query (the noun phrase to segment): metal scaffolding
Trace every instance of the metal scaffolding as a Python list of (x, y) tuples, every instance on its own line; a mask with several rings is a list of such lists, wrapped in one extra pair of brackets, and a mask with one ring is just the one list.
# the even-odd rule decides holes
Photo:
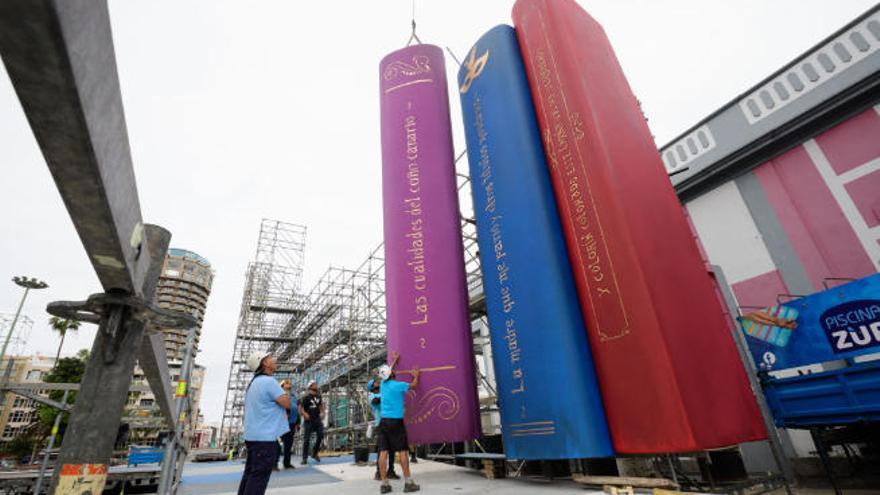
[(248, 355), (253, 352), (268, 349), (275, 344), (280, 337), (297, 325), (306, 313), (304, 301), (300, 293), (304, 261), (306, 227), (274, 220), (262, 219), (254, 261), (247, 266), (239, 320), (231, 363), (221, 431), (227, 445), (235, 444), (239, 439), (242, 425), (244, 392), (253, 373), (244, 365)]
[[(258, 282), (276, 277), (275, 272), (293, 264), (268, 264), (257, 274), (255, 264), (249, 266), (240, 325), (234, 353), (222, 430), (227, 447), (237, 444), (243, 407), (243, 390), (252, 375), (240, 366), (249, 352), (258, 349), (271, 351), (278, 359), (277, 378), (291, 378), (294, 391), (300, 395), (311, 380), (317, 382), (328, 405), (328, 424), (325, 449), (347, 449), (362, 441), (366, 425), (371, 417), (365, 386), (373, 370), (386, 361), (386, 319), (384, 269), (384, 247), (381, 243), (371, 251), (356, 269), (329, 267), (306, 295), (302, 296), (292, 288), (283, 293), (266, 290)], [(495, 401), (488, 342), (488, 334), (475, 224), (471, 212), (470, 184), (467, 175), (459, 174), (459, 191), (463, 214), (461, 224), (474, 344), (481, 389), (481, 401), (485, 410), (494, 408)], [(279, 301), (267, 306), (284, 308), (283, 312), (268, 313), (255, 310), (252, 302), (271, 292)], [(267, 324), (269, 315), (279, 316)]]

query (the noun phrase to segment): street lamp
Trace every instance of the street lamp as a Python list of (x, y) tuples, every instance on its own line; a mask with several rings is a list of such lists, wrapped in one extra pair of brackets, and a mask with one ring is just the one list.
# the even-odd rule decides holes
[(37, 279), (25, 276), (15, 276), (12, 280), (15, 284), (25, 289), (21, 300), (14, 318), (6, 336), (4, 343), (0, 352), (0, 363), (5, 357), (6, 351), (14, 331), (18, 319), (28, 294), (30, 290), (44, 289), (48, 287), (47, 283)]

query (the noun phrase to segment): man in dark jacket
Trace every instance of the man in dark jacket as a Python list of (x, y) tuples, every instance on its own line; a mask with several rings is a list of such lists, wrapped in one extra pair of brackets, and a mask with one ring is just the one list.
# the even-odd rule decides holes
[(326, 406), (319, 392), (318, 386), (316, 382), (310, 382), (308, 389), (308, 393), (299, 401), (298, 408), (300, 416), (303, 418), (303, 443), (302, 460), (301, 464), (307, 465), (307, 460), (310, 444), (310, 437), (314, 431), (316, 437), (312, 454), (312, 458), (317, 462), (320, 462), (319, 454), (319, 450), (323, 437), (323, 419), (326, 414)]

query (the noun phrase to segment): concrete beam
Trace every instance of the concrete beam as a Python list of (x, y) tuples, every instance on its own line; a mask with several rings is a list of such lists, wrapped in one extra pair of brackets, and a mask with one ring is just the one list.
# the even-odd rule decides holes
[(104, 0), (5, 0), (0, 3), (0, 55), (70, 216), (102, 285), (106, 291), (122, 290), (130, 294), (141, 295), (141, 287), (151, 257), (146, 246), (142, 245), (142, 221), (123, 109), (107, 6)]
[[(6, 390), (11, 392), (26, 391), (77, 391), (81, 388), (79, 383), (55, 383), (33, 382), (9, 382), (11, 383), (0, 384), (0, 391)], [(130, 385), (129, 392), (145, 392), (152, 391), (150, 387), (146, 385)]]
[[(154, 254), (145, 240), (121, 97), (107, 4), (99, 0), (10, 0), (0, 2), (0, 54), (39, 145), (88, 256), (106, 292), (121, 291), (151, 300), (161, 269), (161, 262), (149, 273), (149, 263)], [(148, 336), (138, 356), (163, 412), (171, 422), (170, 380), (164, 346), (156, 346)]]
[[(112, 305), (103, 315), (89, 358), (74, 408), (61, 447), (58, 464), (76, 469), (86, 465), (108, 466), (130, 386), (136, 359), (141, 348), (146, 330), (146, 325), (143, 321), (132, 317), (130, 308), (120, 305)], [(149, 277), (158, 278), (171, 237), (170, 231), (148, 224), (144, 230), (145, 242), (149, 245), (152, 258), (147, 277), (141, 289), (145, 298), (152, 298), (157, 281)], [(74, 491), (65, 491), (56, 472), (53, 479), (53, 493), (94, 493), (103, 488), (106, 473), (96, 478), (94, 485), (81, 485)], [(161, 392), (154, 392), (161, 404)], [(164, 381), (170, 386), (170, 378)]]
[(173, 395), (163, 337), (161, 333), (148, 333), (144, 333), (142, 345), (138, 353), (138, 361), (153, 392), (157, 405), (161, 412), (166, 424), (170, 429), (174, 429), (176, 420), (173, 413)]

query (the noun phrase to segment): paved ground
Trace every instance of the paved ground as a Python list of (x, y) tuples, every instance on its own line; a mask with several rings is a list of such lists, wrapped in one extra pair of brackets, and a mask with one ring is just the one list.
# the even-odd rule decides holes
[[(478, 471), (424, 460), (413, 466), (413, 476), (422, 487), (421, 493), (474, 495), (479, 494), (528, 495), (540, 492), (552, 495), (563, 494), (598, 495), (604, 492), (584, 489), (569, 481), (556, 481), (552, 483), (522, 479), (487, 480)], [(355, 495), (379, 493), (379, 482), (373, 480), (374, 466), (354, 466), (352, 455), (335, 458), (325, 458), (320, 465), (298, 466), (294, 469), (273, 473), (267, 493), (271, 495), (287, 494), (322, 495)], [(193, 463), (186, 465), (179, 493), (183, 495), (198, 494), (211, 494), (220, 495), (235, 494), (244, 464), (236, 462)], [(394, 482), (394, 493), (402, 493), (403, 480)]]
[[(793, 488), (794, 495), (834, 495), (834, 491), (830, 489), (800, 488)], [(876, 495), (880, 494), (880, 488), (876, 489), (853, 489), (845, 488), (843, 491), (844, 495)], [(785, 489), (778, 489), (767, 493), (767, 495), (785, 495)]]

